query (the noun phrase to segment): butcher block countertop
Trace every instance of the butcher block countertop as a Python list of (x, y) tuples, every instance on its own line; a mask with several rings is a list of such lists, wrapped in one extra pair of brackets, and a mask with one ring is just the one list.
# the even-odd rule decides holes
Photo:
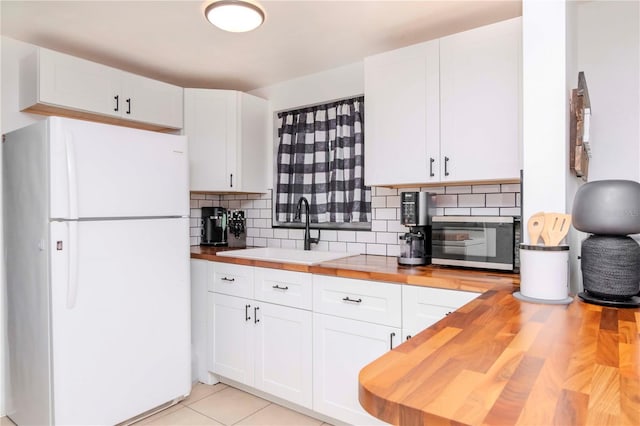
[(517, 275), (449, 269), (437, 267), (399, 268), (394, 257), (360, 255), (311, 266), (272, 263), (217, 257), (214, 250), (192, 247), (192, 257), (211, 260), (345, 277), (481, 292), (479, 297), (363, 368), (359, 377), (359, 397), (361, 405), (371, 414), (391, 424), (418, 425), (640, 425), (640, 309), (618, 309), (587, 304), (576, 298), (570, 305), (548, 305), (528, 303), (517, 300), (511, 294), (519, 283)]

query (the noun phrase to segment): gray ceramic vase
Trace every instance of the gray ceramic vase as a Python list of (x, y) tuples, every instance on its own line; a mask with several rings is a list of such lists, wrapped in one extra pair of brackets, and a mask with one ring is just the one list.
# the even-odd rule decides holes
[(627, 235), (640, 233), (640, 183), (627, 180), (603, 180), (585, 183), (577, 192), (574, 199), (572, 211), (572, 225), (578, 230), (589, 233), (604, 235)]

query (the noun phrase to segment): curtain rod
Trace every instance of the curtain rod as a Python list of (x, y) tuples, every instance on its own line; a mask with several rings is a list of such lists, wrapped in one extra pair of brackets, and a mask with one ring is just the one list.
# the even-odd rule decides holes
[(358, 96), (343, 98), (327, 102), (320, 102), (315, 104), (311, 104), (306, 106), (294, 108), (292, 109), (282, 110), (276, 113), (278, 118), (280, 118), (284, 115), (289, 114), (295, 114), (303, 112), (311, 112), (316, 108), (320, 106), (333, 106), (341, 103), (355, 101), (364, 101), (364, 95), (358, 95)]

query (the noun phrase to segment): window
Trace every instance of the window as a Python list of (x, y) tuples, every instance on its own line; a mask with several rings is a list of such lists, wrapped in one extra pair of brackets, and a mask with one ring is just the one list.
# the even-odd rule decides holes
[(295, 110), (278, 112), (278, 146), (276, 160), (276, 186), (274, 192), (274, 226), (299, 227), (301, 222), (295, 218), (297, 204), (300, 197), (305, 197), (310, 203), (310, 220), (314, 228), (361, 229), (370, 229), (371, 219), (371, 190), (364, 185), (364, 97), (357, 97)]

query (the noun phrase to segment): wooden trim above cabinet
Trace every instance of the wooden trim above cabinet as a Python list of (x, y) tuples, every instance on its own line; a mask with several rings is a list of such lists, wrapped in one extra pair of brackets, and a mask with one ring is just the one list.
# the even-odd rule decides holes
[(22, 110), (22, 112), (30, 113), (49, 116), (57, 116), (69, 118), (115, 125), (132, 128), (167, 133), (173, 132), (180, 129), (169, 128), (152, 124), (128, 120), (82, 111), (71, 110), (65, 108), (38, 103)]

